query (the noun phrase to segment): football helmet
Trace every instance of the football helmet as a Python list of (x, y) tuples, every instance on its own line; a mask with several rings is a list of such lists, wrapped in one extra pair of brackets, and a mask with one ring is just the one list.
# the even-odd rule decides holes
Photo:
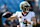
[(25, 12), (29, 12), (29, 8), (28, 10), (26, 7), (30, 8), (28, 7), (30, 7), (30, 4), (26, 1), (24, 1), (20, 3), (20, 10), (24, 10)]

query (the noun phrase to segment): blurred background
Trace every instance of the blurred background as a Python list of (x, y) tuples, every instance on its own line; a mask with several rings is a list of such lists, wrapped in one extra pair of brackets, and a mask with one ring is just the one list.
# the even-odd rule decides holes
[[(28, 1), (29, 2), (31, 6), (29, 7), (31, 7), (30, 11), (34, 11), (35, 13), (36, 18), (35, 16), (35, 18), (37, 23), (36, 27), (39, 26), (40, 26), (40, 0), (0, 0), (0, 13), (2, 24), (2, 26), (5, 20), (5, 18), (1, 15), (4, 13), (8, 11), (12, 13), (11, 14), (15, 13), (17, 11), (21, 11), (19, 6), (22, 1)], [(14, 22), (15, 22), (15, 21), (14, 20)], [(17, 23), (17, 22), (16, 21), (16, 23)]]

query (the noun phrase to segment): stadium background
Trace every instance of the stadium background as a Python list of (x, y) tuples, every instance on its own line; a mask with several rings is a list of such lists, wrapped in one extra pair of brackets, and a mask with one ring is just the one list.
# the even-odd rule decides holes
[[(6, 3), (6, 7), (8, 7), (8, 10), (13, 13), (13, 12), (20, 11), (19, 4), (24, 0), (2, 0), (0, 1), (1, 3), (0, 2), (1, 6), (5, 3)], [(5, 18), (3, 16), (2, 19), (2, 25), (3, 23)]]
[[(17, 11), (21, 11), (19, 7), (19, 4), (23, 1), (25, 0), (0, 0), (0, 6), (1, 6), (5, 3), (6, 3), (6, 7), (8, 7), (8, 10), (12, 13), (16, 12)], [(2, 25), (3, 23), (5, 18), (1, 16), (2, 18), (1, 17), (2, 21)], [(40, 10), (40, 0), (39, 0), (38, 5)]]

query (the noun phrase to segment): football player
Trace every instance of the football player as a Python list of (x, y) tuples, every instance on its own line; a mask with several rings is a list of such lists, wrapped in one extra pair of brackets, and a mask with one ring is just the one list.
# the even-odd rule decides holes
[(18, 11), (15, 13), (16, 14), (10, 17), (14, 18), (18, 18), (19, 22), (20, 25), (18, 26), (23, 27), (32, 27), (32, 25), (36, 25), (35, 17), (35, 13), (33, 11), (29, 11), (30, 5), (27, 1), (24, 1), (20, 3), (20, 10), (23, 10), (20, 12)]

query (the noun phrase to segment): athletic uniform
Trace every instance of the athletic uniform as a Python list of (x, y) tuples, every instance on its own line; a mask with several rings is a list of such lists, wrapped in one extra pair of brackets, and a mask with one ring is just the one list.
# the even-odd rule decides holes
[[(24, 19), (26, 19), (28, 22), (31, 22), (31, 24), (27, 23), (27, 27), (32, 27), (33, 22), (31, 20), (32, 17), (35, 17), (35, 13), (34, 12), (31, 12), (32, 11), (28, 12), (28, 14), (25, 14), (23, 15), (23, 13), (18, 11), (13, 16), (15, 16), (16, 15), (19, 21), (20, 24), (20, 27), (25, 27), (26, 24), (23, 23)], [(25, 16), (24, 16), (25, 15)]]

